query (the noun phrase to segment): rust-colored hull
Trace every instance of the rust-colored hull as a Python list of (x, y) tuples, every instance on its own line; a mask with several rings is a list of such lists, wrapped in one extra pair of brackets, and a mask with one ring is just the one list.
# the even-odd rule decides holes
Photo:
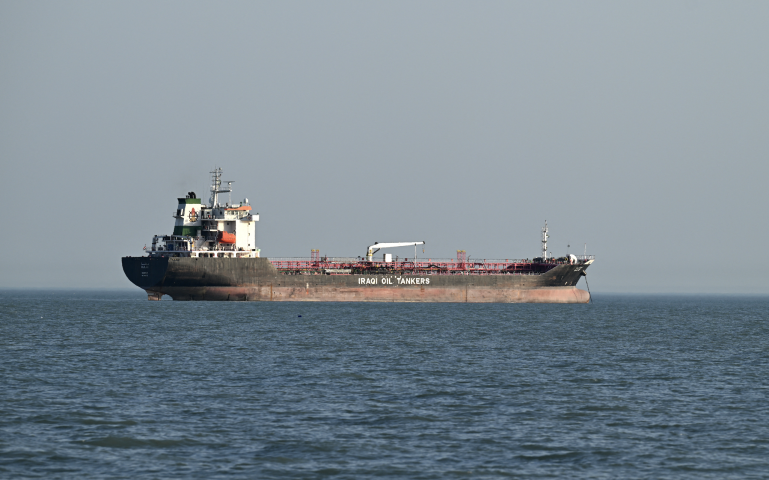
[(425, 275), (421, 274), (381, 275), (286, 275), (278, 272), (266, 258), (241, 259), (209, 258), (123, 257), (124, 272), (133, 283), (147, 291), (149, 300), (157, 300), (166, 294), (177, 300), (258, 301), (331, 301), (354, 302), (480, 302), (507, 303), (589, 303), (590, 293), (575, 287), (587, 267), (575, 265), (560, 265), (545, 273), (537, 275)]
[[(574, 287), (547, 287), (519, 289), (480, 287), (452, 288), (406, 287), (377, 289), (361, 288), (315, 287), (311, 288), (291, 287), (278, 287), (267, 285), (256, 287), (206, 287), (202, 288), (178, 287), (163, 287), (160, 293), (169, 295), (175, 300), (251, 301), (328, 301), (351, 302), (458, 302), (481, 303), (588, 303), (590, 298), (588, 292)], [(150, 297), (158, 294), (154, 291), (147, 290)]]

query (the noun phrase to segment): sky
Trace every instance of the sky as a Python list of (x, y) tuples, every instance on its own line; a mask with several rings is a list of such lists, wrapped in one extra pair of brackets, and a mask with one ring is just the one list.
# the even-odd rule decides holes
[[(233, 201), (248, 198), (260, 217), (256, 239), (265, 257), (307, 257), (314, 248), (329, 256), (359, 256), (372, 242), (426, 241), (424, 257), (454, 259), (459, 248), (475, 259), (539, 257), (541, 228), (547, 219), (552, 254), (595, 254), (588, 276), (592, 293), (769, 293), (769, 255), (761, 248), (769, 235), (767, 220), (769, 165), (769, 2), (666, 1), (437, 2), (140, 2), (0, 2), (0, 194), (6, 213), (0, 260), (0, 288), (135, 288), (123, 275), (120, 257), (141, 255), (153, 235), (172, 232), (177, 199), (191, 190), (207, 200), (210, 172), (217, 165), (234, 184)], [(411, 257), (413, 247), (391, 252)]]

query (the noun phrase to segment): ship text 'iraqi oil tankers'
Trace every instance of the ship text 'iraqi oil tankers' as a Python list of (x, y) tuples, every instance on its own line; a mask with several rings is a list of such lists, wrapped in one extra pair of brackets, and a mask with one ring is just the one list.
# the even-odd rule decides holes
[(145, 257), (122, 257), (123, 270), (130, 281), (146, 291), (150, 300), (160, 300), (164, 294), (175, 300), (298, 301), (457, 302), (485, 302), (588, 303), (591, 294), (575, 287), (595, 257), (586, 255), (552, 258), (547, 255), (547, 224), (542, 231), (542, 256), (531, 260), (469, 260), (464, 251), (458, 251), (456, 259), (447, 260), (419, 259), (415, 257), (401, 259), (386, 253), (375, 259), (374, 255), (381, 249), (425, 244), (421, 242), (376, 243), (369, 247), (364, 257), (336, 258), (322, 257), (319, 251), (312, 250), (310, 258), (263, 258), (255, 243), (258, 214), (253, 212), (247, 198), (237, 204), (220, 204), (219, 194), (231, 192), (231, 181), (224, 187), (221, 178), (222, 169), (213, 170), (210, 203), (205, 204), (192, 192), (179, 199), (173, 235), (155, 235)]

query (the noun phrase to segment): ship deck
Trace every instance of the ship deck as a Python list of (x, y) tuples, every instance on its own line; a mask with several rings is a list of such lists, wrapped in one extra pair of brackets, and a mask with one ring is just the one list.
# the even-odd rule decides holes
[[(438, 275), (540, 275), (560, 265), (569, 264), (568, 259), (563, 258), (538, 261), (515, 259), (488, 259), (476, 260), (432, 259), (411, 261), (407, 259), (390, 261), (369, 261), (353, 257), (324, 257), (318, 258), (297, 257), (293, 258), (269, 258), (270, 263), (282, 274), (291, 275), (355, 275), (368, 274), (372, 275), (383, 274)], [(577, 265), (586, 263), (595, 258), (591, 255), (577, 256)]]

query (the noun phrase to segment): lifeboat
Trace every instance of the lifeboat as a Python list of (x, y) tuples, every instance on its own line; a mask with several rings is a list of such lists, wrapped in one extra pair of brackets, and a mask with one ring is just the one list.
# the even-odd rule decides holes
[(217, 240), (219, 243), (230, 244), (235, 244), (236, 242), (236, 235), (234, 234), (223, 231), (219, 231), (217, 236)]

